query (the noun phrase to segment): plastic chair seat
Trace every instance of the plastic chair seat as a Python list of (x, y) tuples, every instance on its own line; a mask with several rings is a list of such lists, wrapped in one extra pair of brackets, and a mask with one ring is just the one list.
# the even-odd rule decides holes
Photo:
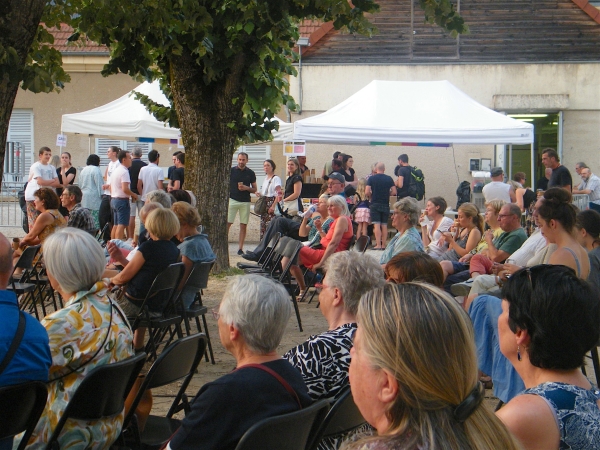
[(174, 314), (166, 314), (155, 318), (151, 317), (149, 321), (150, 326), (160, 328), (168, 327), (168, 326), (180, 324), (183, 319), (181, 315), (172, 313)]
[(36, 284), (32, 283), (20, 283), (16, 282), (11, 285), (7, 286), (6, 290), (11, 291), (12, 291), (17, 295), (34, 291), (36, 287)]
[(181, 420), (150, 415), (147, 420), (143, 433), (141, 435), (141, 440), (145, 447), (161, 447), (165, 440), (165, 436), (172, 436), (178, 429), (181, 425)]
[(205, 306), (191, 306), (191, 307), (184, 310), (184, 313), (186, 317), (191, 318), (199, 317), (208, 313), (208, 308)]

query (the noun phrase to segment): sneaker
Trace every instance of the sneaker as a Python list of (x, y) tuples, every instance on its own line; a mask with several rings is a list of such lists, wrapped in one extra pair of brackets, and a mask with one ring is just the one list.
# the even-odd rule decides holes
[(244, 251), (241, 249), (239, 249), (237, 253), (237, 255), (242, 256), (244, 255)]
[(472, 285), (473, 281), (471, 280), (467, 280), (467, 281), (451, 285), (451, 291), (453, 295), (458, 296), (463, 296), (465, 297), (469, 295)]

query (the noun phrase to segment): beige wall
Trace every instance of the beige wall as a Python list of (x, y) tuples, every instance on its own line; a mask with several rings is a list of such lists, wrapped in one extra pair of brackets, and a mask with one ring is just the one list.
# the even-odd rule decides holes
[[(563, 111), (563, 161), (576, 177), (573, 169), (576, 161), (584, 160), (595, 173), (600, 173), (600, 64), (519, 64), (489, 65), (338, 66), (302, 66), (303, 94), (302, 115), (292, 114), (293, 121), (312, 116), (327, 110), (344, 100), (374, 80), (430, 81), (447, 80), (483, 105), (492, 108), (500, 101), (498, 96), (505, 96), (514, 103), (527, 105), (527, 112), (541, 111), (548, 112)], [(494, 145), (471, 146), (458, 145), (453, 148), (385, 147), (363, 147), (308, 144), (307, 166), (321, 170), (326, 160), (330, 159), (333, 152), (340, 151), (351, 154), (354, 159), (354, 168), (361, 177), (367, 174), (372, 163), (376, 161), (383, 161), (386, 165), (386, 173), (392, 174), (399, 154), (404, 153), (409, 155), (410, 163), (419, 167), (424, 171), (428, 197), (439, 195), (444, 196), (451, 206), (457, 202), (455, 192), (460, 180), (472, 180), (468, 168), (469, 158), (494, 158)], [(290, 93), (298, 100), (298, 79), (293, 77), (290, 81)], [(399, 105), (400, 109), (411, 105)]]

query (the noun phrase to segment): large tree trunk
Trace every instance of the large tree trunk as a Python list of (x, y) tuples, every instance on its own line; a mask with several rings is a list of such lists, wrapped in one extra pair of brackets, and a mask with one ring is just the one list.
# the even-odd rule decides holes
[(235, 130), (227, 126), (228, 123), (238, 122), (242, 116), (241, 109), (244, 97), (242, 92), (240, 79), (243, 68), (244, 54), (239, 54), (227, 77), (216, 83), (212, 82), (209, 89), (202, 80), (202, 68), (197, 65), (193, 56), (184, 54), (171, 60), (171, 86), (174, 104), (177, 113), (186, 154), (186, 186), (192, 190), (198, 199), (198, 210), (217, 259), (213, 271), (221, 271), (229, 268), (227, 217), (231, 160), (235, 149), (237, 134)]
[(10, 47), (15, 48), (18, 60), (17, 64), (0, 64), (0, 179), (2, 179), (3, 173), (5, 152), (9, 122), (22, 74), (22, 70), (25, 65), (27, 55), (34, 39), (46, 4), (46, 0), (1, 0), (0, 5), (0, 55)]

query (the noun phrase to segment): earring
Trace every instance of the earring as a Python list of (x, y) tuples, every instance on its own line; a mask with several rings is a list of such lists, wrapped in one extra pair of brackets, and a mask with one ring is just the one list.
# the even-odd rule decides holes
[(521, 361), (522, 359), (520, 351), (520, 346), (518, 346), (517, 351), (517, 357), (518, 361)]

